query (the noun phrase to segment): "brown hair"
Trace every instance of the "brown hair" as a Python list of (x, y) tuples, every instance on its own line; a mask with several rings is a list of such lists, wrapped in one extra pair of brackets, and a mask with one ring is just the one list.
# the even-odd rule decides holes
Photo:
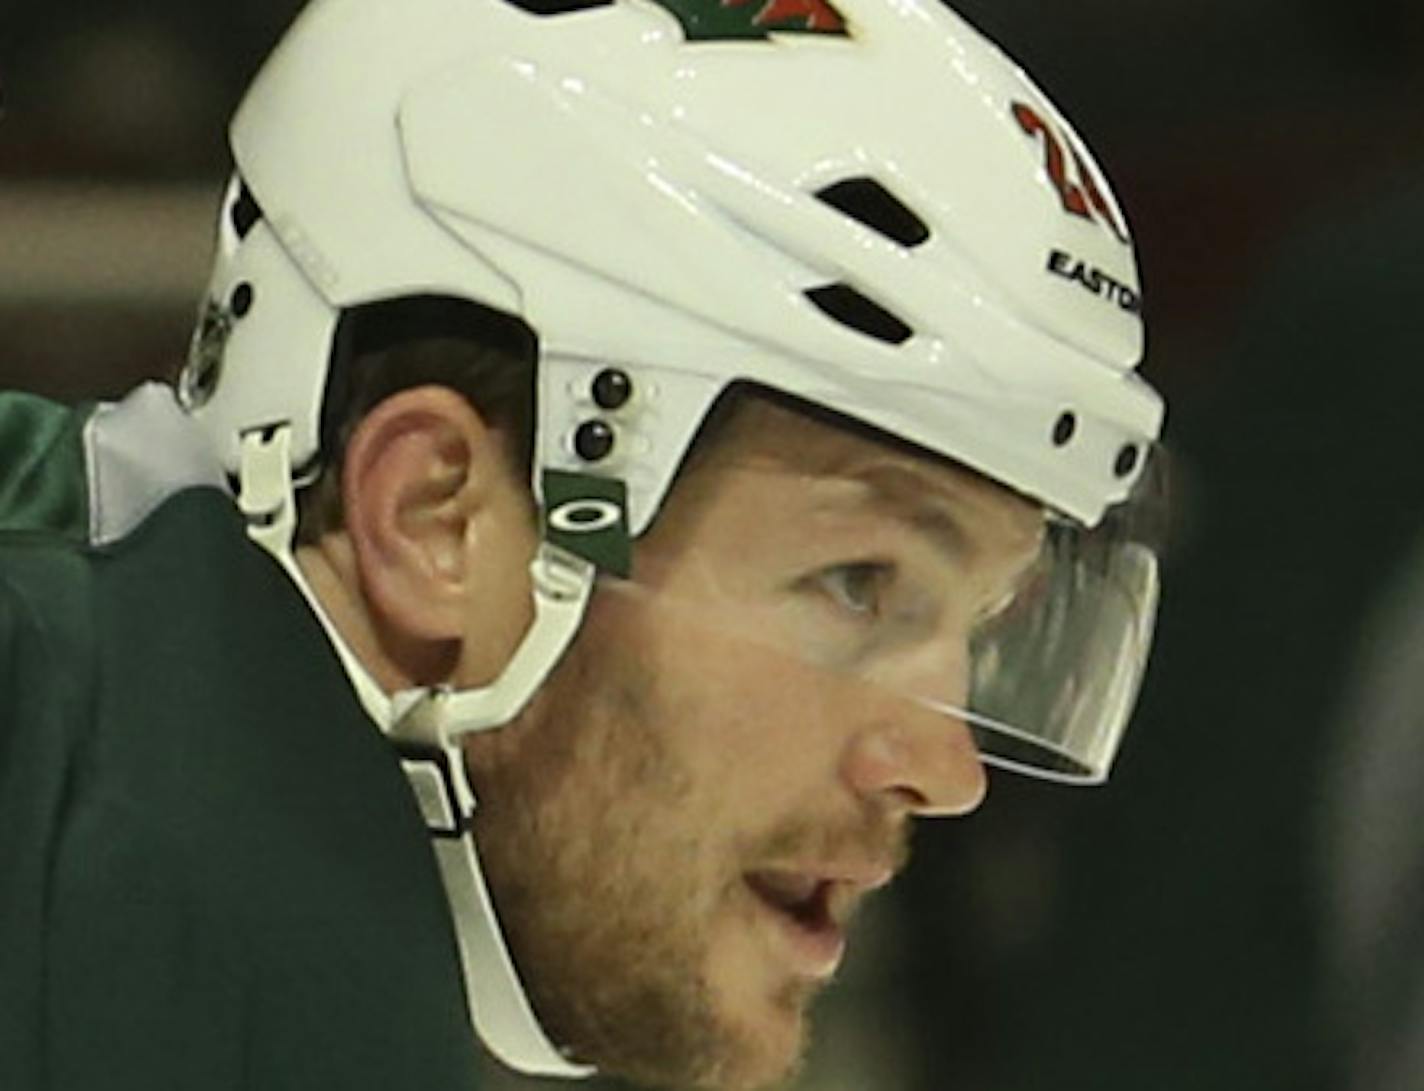
[(532, 463), (535, 426), (537, 337), (525, 323), (510, 315), (462, 300), (422, 296), (367, 305), (344, 313), (335, 335), (321, 421), (321, 469), (313, 482), (298, 494), (298, 544), (310, 544), (343, 526), (342, 465), (349, 440), (364, 416), (376, 405), (399, 391), (429, 384), (443, 385), (460, 393), (490, 426), (510, 437), (507, 454), (514, 468), (524, 473)]

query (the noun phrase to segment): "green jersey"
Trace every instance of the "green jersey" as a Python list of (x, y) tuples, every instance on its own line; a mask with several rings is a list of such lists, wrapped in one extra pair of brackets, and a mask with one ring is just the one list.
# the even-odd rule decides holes
[(25, 395), (0, 394), (0, 1087), (8, 1091), (181, 1091), (474, 1087), (476, 1064), (453, 929), (422, 820), (392, 751), (360, 706), (317, 620), (280, 568), (248, 539), (222, 473), (164, 387), (149, 386), (119, 404), (70, 411)]

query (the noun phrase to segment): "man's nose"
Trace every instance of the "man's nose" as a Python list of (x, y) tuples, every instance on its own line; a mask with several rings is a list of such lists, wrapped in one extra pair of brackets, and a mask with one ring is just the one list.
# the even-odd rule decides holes
[(987, 793), (987, 776), (979, 751), (960, 709), (966, 708), (970, 687), (970, 651), (967, 626), (949, 620), (937, 638), (883, 660), (872, 676), (862, 679), (863, 692), (859, 710), (864, 715), (851, 734), (843, 758), (842, 774), (852, 790), (904, 814), (927, 817), (964, 815), (976, 809)]
[(964, 720), (950, 713), (930, 708), (903, 696), (882, 701), (876, 715), (850, 736), (843, 755), (841, 773), (846, 784), (861, 797), (904, 814), (927, 817), (964, 815), (976, 809), (987, 793), (987, 777), (978, 749)]

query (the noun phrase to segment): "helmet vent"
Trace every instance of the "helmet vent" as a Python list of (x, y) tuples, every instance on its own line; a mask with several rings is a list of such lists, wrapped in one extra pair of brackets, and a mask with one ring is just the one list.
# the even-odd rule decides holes
[(613, 0), (505, 0), (511, 5), (536, 16), (549, 17), (568, 14), (587, 9), (612, 5)]
[(848, 285), (835, 284), (805, 291), (806, 297), (828, 317), (865, 335), (880, 341), (897, 345), (902, 344), (913, 335), (913, 329), (896, 316)]
[(931, 233), (923, 220), (878, 182), (867, 176), (840, 181), (817, 192), (818, 199), (860, 223), (906, 247), (916, 247), (929, 239)]
[(263, 213), (245, 182), (241, 182), (238, 196), (231, 207), (230, 214), (233, 227), (239, 239), (244, 240), (253, 228), (263, 217)]

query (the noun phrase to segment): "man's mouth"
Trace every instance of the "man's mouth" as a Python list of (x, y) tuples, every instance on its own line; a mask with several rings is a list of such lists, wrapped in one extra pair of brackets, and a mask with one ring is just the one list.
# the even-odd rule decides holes
[(838, 967), (845, 948), (845, 934), (833, 911), (834, 881), (810, 874), (771, 870), (748, 873), (745, 877), (746, 884), (758, 901), (777, 921), (800, 972), (814, 978), (830, 978)]

